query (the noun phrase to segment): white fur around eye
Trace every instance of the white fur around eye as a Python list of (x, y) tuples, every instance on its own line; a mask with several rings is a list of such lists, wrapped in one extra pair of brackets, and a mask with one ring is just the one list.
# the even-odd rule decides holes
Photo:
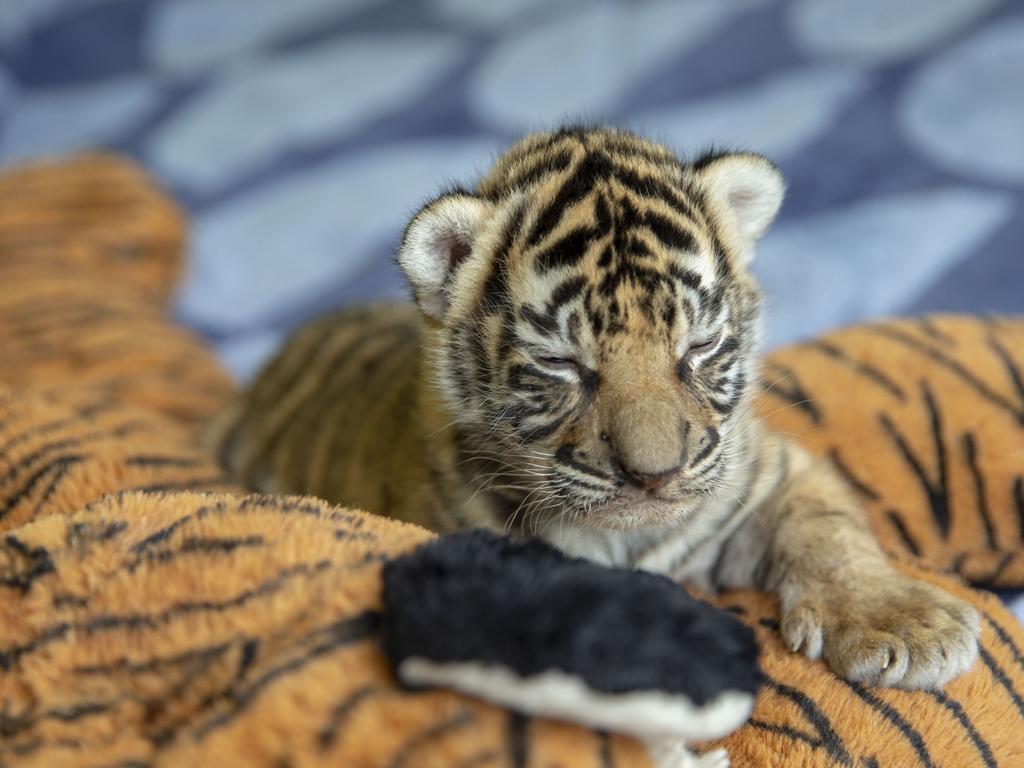
[(577, 358), (571, 355), (538, 355), (531, 358), (537, 368), (549, 374), (574, 382), (581, 380), (582, 364)]
[(718, 350), (723, 342), (725, 336), (724, 331), (720, 330), (712, 333), (692, 337), (687, 341), (685, 349), (683, 351), (683, 356), (690, 360), (692, 363), (697, 364), (704, 358), (712, 354)]

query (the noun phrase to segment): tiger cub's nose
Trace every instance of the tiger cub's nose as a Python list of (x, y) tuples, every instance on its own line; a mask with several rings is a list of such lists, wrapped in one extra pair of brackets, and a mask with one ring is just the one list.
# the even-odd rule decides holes
[(634, 471), (624, 466), (622, 468), (623, 475), (630, 484), (642, 490), (650, 492), (659, 490), (668, 484), (673, 478), (677, 476), (682, 468), (682, 464), (664, 471), (656, 473), (647, 473)]

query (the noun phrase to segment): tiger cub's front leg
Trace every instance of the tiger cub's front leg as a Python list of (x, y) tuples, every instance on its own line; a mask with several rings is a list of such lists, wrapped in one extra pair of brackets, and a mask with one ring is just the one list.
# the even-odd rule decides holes
[[(858, 501), (829, 463), (813, 460), (794, 445), (785, 445), (787, 476), (727, 544), (723, 556), (733, 560), (724, 570), (727, 581), (752, 583), (776, 593), (780, 600), (782, 637), (788, 647), (813, 659), (821, 657), (840, 676), (857, 682), (905, 688), (937, 688), (970, 667), (977, 655), (978, 615), (970, 605), (931, 585), (899, 574), (879, 548)], [(737, 555), (751, 565), (745, 576)]]

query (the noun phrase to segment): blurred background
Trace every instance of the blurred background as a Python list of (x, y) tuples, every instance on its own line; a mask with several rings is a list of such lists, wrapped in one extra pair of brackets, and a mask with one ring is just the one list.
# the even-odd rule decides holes
[(471, 182), (503, 147), (525, 132), (580, 118), (635, 128), (690, 155), (711, 144), (757, 149), (776, 159), (790, 181), (789, 195), (778, 225), (764, 241), (756, 264), (769, 296), (768, 338), (774, 345), (869, 316), (939, 310), (1024, 312), (1024, 4), (1009, 0), (154, 0), (0, 0), (0, 165), (97, 145), (136, 156), (187, 207), (193, 222), (192, 266), (177, 303), (178, 318), (208, 337), (237, 375), (247, 377), (295, 325), (329, 308), (370, 297), (405, 295), (391, 256), (401, 228), (418, 205), (445, 181)]

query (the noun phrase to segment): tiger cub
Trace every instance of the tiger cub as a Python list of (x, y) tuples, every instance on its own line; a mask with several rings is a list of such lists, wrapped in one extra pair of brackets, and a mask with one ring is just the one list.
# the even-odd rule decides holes
[(718, 153), (684, 163), (666, 148), (623, 131), (603, 128), (573, 128), (528, 136), (509, 149), (473, 190), (452, 189), (423, 206), (407, 227), (397, 255), (419, 308), (398, 304), (345, 310), (302, 328), (221, 419), (213, 436), (225, 464), (251, 486), (266, 491), (308, 493), (444, 531), (479, 526), (544, 537), (570, 554), (662, 572), (707, 589), (759, 587), (779, 595), (782, 637), (792, 650), (824, 661), (849, 681), (909, 688), (937, 688), (965, 670), (977, 655), (978, 617), (971, 607), (934, 587), (899, 575), (879, 549), (855, 496), (831, 468), (762, 426), (752, 413), (761, 313), (758, 287), (749, 270), (756, 243), (777, 214), (785, 189), (780, 173), (767, 159), (751, 153)]

